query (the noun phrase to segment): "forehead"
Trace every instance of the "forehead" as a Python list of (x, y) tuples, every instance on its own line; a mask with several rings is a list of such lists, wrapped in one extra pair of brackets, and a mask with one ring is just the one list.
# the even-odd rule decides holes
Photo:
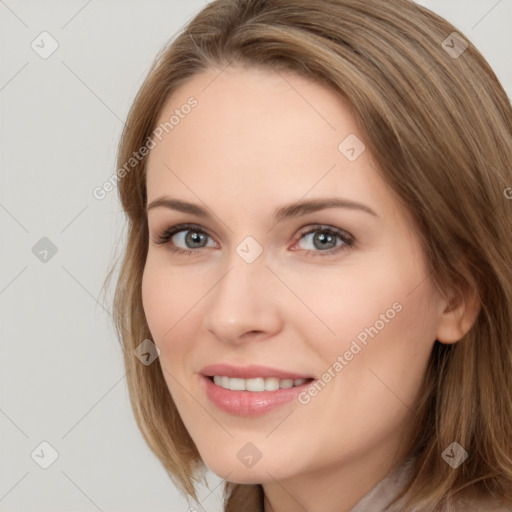
[[(169, 98), (161, 112), (158, 126), (168, 126), (149, 154), (147, 182), (148, 201), (163, 193), (177, 193), (191, 200), (201, 197), (222, 197), (236, 203), (236, 196), (247, 207), (247, 202), (273, 198), (280, 204), (306, 195), (310, 197), (330, 195), (350, 196), (353, 200), (364, 199), (374, 203), (389, 200), (389, 189), (379, 177), (375, 161), (366, 149), (351, 106), (342, 96), (331, 89), (293, 73), (253, 68), (229, 68), (223, 69), (209, 69), (193, 77)], [(351, 145), (360, 155), (355, 159), (346, 157)], [(198, 103), (192, 108), (182, 108), (190, 102), (191, 97)], [(167, 123), (174, 116), (171, 129)]]
[(355, 121), (346, 113), (351, 111), (341, 96), (329, 89), (291, 73), (277, 72), (261, 69), (229, 67), (220, 71), (208, 69), (180, 87), (167, 101), (160, 115), (159, 124), (163, 125), (175, 112), (183, 108), (191, 96), (197, 100), (197, 105), (179, 121), (165, 137), (175, 153), (184, 145), (188, 146), (193, 142), (196, 148), (202, 150), (197, 156), (214, 151), (221, 157), (219, 149), (228, 149), (231, 159), (237, 157), (237, 148), (244, 147), (243, 158), (260, 158), (271, 153), (273, 157), (280, 155), (287, 159), (301, 158), (312, 145), (320, 145), (332, 154), (337, 152), (337, 140), (341, 134), (356, 131)]

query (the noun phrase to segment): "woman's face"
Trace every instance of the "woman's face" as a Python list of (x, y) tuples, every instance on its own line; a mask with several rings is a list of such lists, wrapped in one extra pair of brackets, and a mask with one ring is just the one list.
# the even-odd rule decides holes
[[(213, 69), (197, 75), (174, 94), (161, 113), (161, 124), (175, 116), (150, 153), (147, 172), (149, 246), (143, 278), (143, 306), (168, 387), (185, 425), (207, 466), (220, 476), (235, 482), (265, 482), (336, 469), (357, 460), (386, 461), (402, 453), (405, 429), (413, 417), (411, 409), (423, 377), (445, 304), (432, 282), (411, 220), (379, 175), (348, 104), (333, 91), (293, 74), (231, 67), (220, 73)], [(198, 103), (192, 108), (184, 107), (192, 95)], [(189, 223), (169, 236), (169, 229)], [(321, 207), (328, 199), (340, 204)], [(171, 201), (179, 201), (182, 208), (173, 208)]]

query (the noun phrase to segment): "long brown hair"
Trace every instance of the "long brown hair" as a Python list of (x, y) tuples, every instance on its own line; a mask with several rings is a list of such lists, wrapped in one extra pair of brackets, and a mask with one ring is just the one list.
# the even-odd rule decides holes
[[(409, 452), (417, 461), (405, 491), (414, 488), (407, 510), (448, 510), (450, 498), (464, 487), (486, 498), (503, 498), (512, 503), (512, 199), (512, 107), (492, 68), (472, 43), (444, 19), (409, 0), (215, 0), (202, 9), (158, 55), (131, 108), (118, 152), (118, 187), (121, 203), (126, 214), (128, 231), (115, 292), (113, 313), (117, 332), (123, 347), (129, 392), (134, 414), (142, 434), (178, 488), (197, 500), (195, 489), (205, 467), (179, 415), (165, 383), (160, 364), (142, 365), (134, 356), (134, 348), (151, 336), (142, 307), (141, 284), (148, 244), (145, 174), (146, 157), (139, 160), (126, 172), (126, 162), (149, 141), (166, 99), (193, 76), (209, 67), (221, 70), (230, 63), (294, 72), (332, 88), (352, 104), (358, 123), (387, 183), (412, 214), (435, 284), (443, 291), (448, 284), (470, 288), (480, 296), (482, 308), (471, 330), (455, 344), (435, 343), (415, 411), (413, 437)], [(225, 483), (226, 510), (263, 510), (261, 485)], [(455, 440), (469, 453), (469, 458), (455, 470), (440, 455)]]

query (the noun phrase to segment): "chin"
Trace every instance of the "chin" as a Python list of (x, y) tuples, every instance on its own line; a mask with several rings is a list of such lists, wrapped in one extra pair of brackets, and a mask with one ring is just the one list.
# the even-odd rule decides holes
[(263, 461), (260, 461), (252, 467), (243, 467), (242, 463), (236, 459), (235, 462), (231, 461), (224, 464), (219, 464), (219, 460), (212, 464), (209, 464), (206, 460), (205, 463), (209, 469), (219, 477), (233, 483), (246, 484), (260, 484), (273, 479), (270, 475), (274, 476), (273, 468), (268, 465), (264, 465)]

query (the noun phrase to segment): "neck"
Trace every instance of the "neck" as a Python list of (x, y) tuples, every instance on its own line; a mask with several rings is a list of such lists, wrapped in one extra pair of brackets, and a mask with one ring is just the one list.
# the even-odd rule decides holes
[[(340, 512), (349, 512), (382, 480), (403, 462), (405, 455), (403, 449), (398, 453), (378, 447), (374, 450), (335, 467), (323, 468), (317, 471), (291, 477), (279, 481), (275, 479), (269, 482), (262, 484), (264, 492), (264, 512)], [(381, 503), (383, 508), (388, 503)], [(396, 494), (401, 489), (396, 489)]]

